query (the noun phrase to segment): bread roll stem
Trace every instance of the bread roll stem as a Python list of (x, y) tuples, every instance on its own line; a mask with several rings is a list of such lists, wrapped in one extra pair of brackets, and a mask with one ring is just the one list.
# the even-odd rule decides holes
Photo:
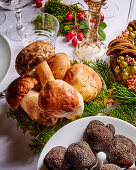
[(44, 87), (47, 82), (51, 80), (54, 80), (54, 77), (50, 68), (47, 62), (45, 61), (38, 65), (37, 69), (36, 67), (36, 72), (40, 80), (43, 87)]

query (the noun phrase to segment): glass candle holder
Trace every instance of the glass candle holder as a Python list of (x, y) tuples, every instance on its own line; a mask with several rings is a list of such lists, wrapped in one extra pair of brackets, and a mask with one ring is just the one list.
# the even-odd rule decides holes
[(51, 43), (55, 48), (55, 44), (57, 36), (59, 29), (59, 23), (57, 19), (53, 16), (47, 13), (39, 12), (35, 14), (35, 15), (31, 21), (29, 25), (29, 31), (30, 29), (29, 33), (27, 33), (24, 37), (24, 41), (25, 45), (27, 45), (33, 42), (39, 41), (43, 41)]
[(98, 39), (98, 27), (100, 20), (100, 11), (102, 6), (106, 4), (106, 0), (84, 0), (86, 4), (87, 4), (89, 8), (88, 15), (88, 31), (87, 36), (84, 41), (83, 41), (76, 46), (76, 52), (75, 50), (76, 57), (78, 57), (81, 61), (84, 57), (87, 60), (91, 60), (95, 61), (97, 59), (101, 59), (105, 57), (106, 49), (105, 45), (100, 41)]

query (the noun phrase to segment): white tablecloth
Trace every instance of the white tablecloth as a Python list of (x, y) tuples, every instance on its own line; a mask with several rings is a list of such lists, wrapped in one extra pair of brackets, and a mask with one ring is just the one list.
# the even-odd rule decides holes
[[(0, 170), (35, 170), (37, 165), (38, 157), (39, 156), (34, 156), (28, 145), (29, 144), (31, 143), (31, 138), (29, 134), (27, 133), (26, 135), (22, 134), (21, 129), (17, 130), (16, 125), (16, 121), (6, 117), (6, 113), (8, 110), (8, 104), (7, 104), (5, 99), (0, 99)], [(6, 20), (4, 24), (0, 26), (0, 34), (2, 34), (7, 40), (10, 46), (12, 55), (12, 59), (10, 67), (8, 72), (6, 76), (2, 82), (0, 84), (0, 91), (4, 90), (12, 80), (19, 76), (18, 75), (15, 70), (15, 60), (16, 56), (18, 53), (23, 47), (24, 46), (22, 42), (15, 42), (10, 40), (6, 35), (6, 29), (11, 25), (16, 22), (16, 20), (13, 12), (11, 11), (5, 11), (6, 16)], [(130, 0), (114, 0), (114, 1), (119, 7), (119, 14), (118, 16), (111, 19), (105, 19), (106, 24), (107, 22), (107, 27), (105, 31), (107, 38), (105, 42), (106, 44), (122, 30), (125, 28), (126, 24), (129, 6)], [(70, 44), (72, 43), (65, 41), (67, 40), (63, 37), (58, 37), (56, 43), (56, 52), (64, 52), (72, 59), (74, 55), (74, 47)], [(23, 9), (23, 19), (26, 20), (32, 13), (35, 9), (34, 7), (30, 6)], [(136, 16), (132, 15), (134, 16), (136, 20)], [(134, 7), (135, 11), (136, 7)]]

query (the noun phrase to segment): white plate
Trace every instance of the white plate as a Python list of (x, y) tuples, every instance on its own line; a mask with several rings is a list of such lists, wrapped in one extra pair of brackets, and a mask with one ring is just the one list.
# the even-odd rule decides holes
[(83, 118), (70, 123), (63, 127), (53, 135), (44, 147), (39, 158), (37, 169), (38, 170), (42, 170), (43, 168), (43, 160), (45, 156), (53, 147), (57, 146), (61, 146), (68, 147), (71, 143), (80, 141), (82, 138), (83, 133), (86, 127), (91, 120), (98, 120), (102, 121), (105, 125), (110, 123), (114, 125), (116, 132), (116, 134), (120, 134), (125, 136), (129, 138), (136, 144), (136, 135), (135, 137), (136, 132), (136, 128), (130, 124), (122, 120), (116, 118), (105, 116), (93, 116), (91, 117)]
[(0, 84), (4, 78), (5, 77), (10, 65), (11, 61), (11, 52), (10, 47), (6, 39), (0, 34)]

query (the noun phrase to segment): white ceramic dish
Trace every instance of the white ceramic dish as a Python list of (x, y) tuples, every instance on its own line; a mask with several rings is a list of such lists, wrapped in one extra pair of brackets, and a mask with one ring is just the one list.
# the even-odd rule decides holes
[(125, 136), (129, 138), (136, 144), (136, 135), (135, 137), (136, 132), (136, 128), (130, 124), (122, 120), (116, 118), (105, 116), (93, 116), (91, 117), (83, 118), (70, 123), (63, 127), (58, 131), (54, 134), (44, 147), (39, 158), (37, 169), (37, 170), (41, 170), (44, 169), (43, 166), (43, 160), (45, 156), (53, 147), (57, 146), (61, 146), (68, 147), (71, 143), (76, 142), (82, 140), (82, 136), (85, 129), (88, 124), (91, 120), (99, 120), (103, 122), (105, 124), (109, 124), (109, 123), (113, 124), (116, 130), (116, 134), (120, 134)]
[(11, 52), (10, 47), (6, 39), (0, 34), (0, 84), (6, 75), (8, 71), (11, 61)]

